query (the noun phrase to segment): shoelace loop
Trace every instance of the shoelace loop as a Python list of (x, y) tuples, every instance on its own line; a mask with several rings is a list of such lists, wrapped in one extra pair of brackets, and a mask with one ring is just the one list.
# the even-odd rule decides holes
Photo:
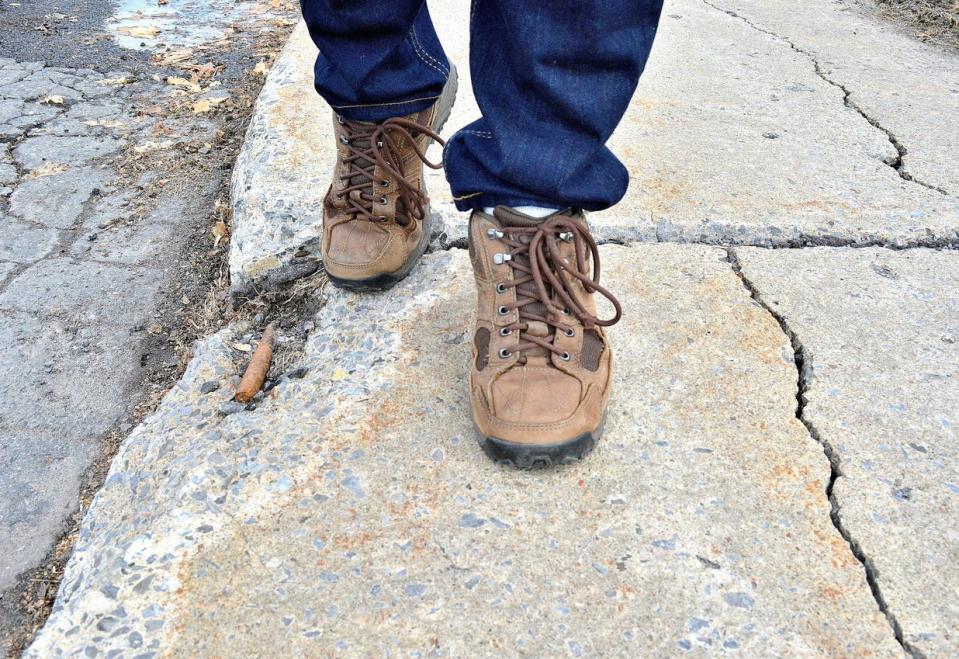
[[(347, 137), (341, 140), (350, 153), (342, 160), (348, 167), (340, 177), (345, 185), (337, 194), (339, 198), (346, 198), (348, 207), (342, 221), (347, 221), (361, 217), (374, 222), (383, 222), (393, 218), (378, 216), (374, 213), (374, 203), (378, 198), (376, 189), (375, 166), (379, 166), (387, 177), (396, 183), (399, 188), (398, 197), (411, 219), (422, 220), (428, 197), (421, 189), (408, 181), (403, 173), (400, 147), (404, 140), (411, 146), (415, 154), (428, 167), (439, 170), (443, 164), (431, 162), (415, 140), (418, 135), (426, 135), (443, 145), (444, 141), (436, 132), (407, 117), (389, 118), (380, 124), (369, 124), (340, 119), (347, 132)], [(390, 181), (383, 179), (385, 183), (389, 186)]]
[[(526, 362), (526, 351), (538, 346), (556, 354), (566, 361), (570, 359), (568, 353), (554, 345), (552, 340), (557, 330), (572, 336), (575, 329), (563, 320), (571, 315), (576, 318), (585, 330), (613, 325), (621, 319), (622, 307), (616, 297), (599, 283), (601, 270), (598, 246), (586, 227), (568, 216), (554, 215), (535, 227), (505, 226), (491, 236), (499, 239), (512, 250), (500, 256), (499, 263), (506, 263), (521, 275), (501, 285), (500, 293), (510, 286), (516, 288), (516, 301), (500, 306), (500, 313), (519, 308), (519, 322), (502, 329), (507, 333), (518, 330), (521, 342), (510, 350), (521, 353), (521, 364)], [(589, 293), (598, 293), (610, 301), (615, 311), (613, 318), (601, 319), (589, 312), (573, 292), (573, 286), (577, 282)], [(530, 334), (531, 323), (544, 323), (550, 330), (546, 338)], [(572, 244), (575, 264), (562, 255), (560, 242)], [(590, 257), (591, 273), (587, 259), (587, 249)]]

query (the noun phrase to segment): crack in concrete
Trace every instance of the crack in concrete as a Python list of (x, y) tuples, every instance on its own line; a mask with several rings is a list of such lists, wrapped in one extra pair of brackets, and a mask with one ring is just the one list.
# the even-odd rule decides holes
[(878, 582), (878, 572), (874, 564), (843, 522), (840, 504), (834, 492), (835, 483), (843, 476), (840, 459), (834, 446), (822, 436), (810, 419), (806, 417), (805, 411), (813, 365), (808, 361), (806, 351), (796, 332), (790, 327), (783, 315), (772, 308), (763, 298), (757, 286), (745, 276), (735, 248), (726, 248), (727, 260), (754, 301), (759, 305), (776, 321), (784, 335), (788, 337), (792, 348), (797, 371), (796, 418), (803, 424), (811, 438), (821, 445), (830, 466), (830, 475), (825, 491), (826, 496), (830, 504), (830, 518), (833, 525), (848, 545), (853, 556), (862, 565), (870, 591), (880, 611), (886, 618), (898, 643), (908, 655), (917, 659), (924, 659), (926, 655), (906, 640), (901, 626), (885, 599)]
[(851, 99), (851, 91), (844, 85), (830, 78), (823, 70), (816, 56), (811, 52), (798, 46), (790, 39), (769, 29), (759, 26), (746, 17), (734, 11), (716, 5), (709, 0), (702, 0), (704, 4), (715, 10), (740, 20), (751, 28), (759, 32), (770, 36), (786, 44), (795, 52), (800, 54), (809, 59), (813, 66), (815, 74), (828, 84), (842, 91), (844, 105), (858, 114), (872, 126), (882, 132), (896, 151), (897, 157), (890, 159), (881, 159), (884, 163), (895, 170), (900, 178), (908, 182), (913, 183), (946, 196), (950, 196), (949, 192), (939, 187), (916, 178), (905, 169), (904, 159), (908, 151), (891, 130), (885, 127), (876, 119), (867, 114), (864, 109)]

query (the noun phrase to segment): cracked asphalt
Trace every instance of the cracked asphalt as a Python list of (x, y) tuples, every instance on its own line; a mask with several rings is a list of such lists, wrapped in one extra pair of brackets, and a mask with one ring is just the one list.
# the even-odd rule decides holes
[[(210, 6), (184, 38), (176, 29), (135, 49), (121, 46), (119, 24), (149, 24), (150, 3), (124, 2), (125, 15), (118, 21), (112, 4), (79, 0), (54, 4), (0, 2), (0, 337), (12, 354), (0, 367), (0, 656), (18, 652), (47, 614), (80, 517), (103, 479), (117, 445), (181, 372), (194, 337), (223, 320), (225, 297), (218, 294), (222, 253), (211, 230), (226, 208), (225, 182), (262, 75), (252, 73), (258, 61), (268, 64), (288, 29), (290, 8), (268, 3), (247, 3), (241, 12)], [(182, 10), (198, 11), (188, 3), (178, 3)]]
[[(462, 215), (454, 212), (441, 174), (427, 174), (436, 225), (431, 252), (405, 282), (381, 296), (314, 290), (322, 276), (288, 282), (317, 258), (318, 214), (334, 148), (327, 108), (312, 94), (310, 41), (298, 28), (263, 91), (235, 166), (228, 265), (234, 292), (276, 286), (269, 300), (304, 296), (314, 317), (281, 324), (282, 363), (275, 366), (268, 391), (246, 408), (231, 401), (249, 348), (273, 314), (267, 299), (229, 323), (207, 322), (185, 371), (156, 409), (123, 439), (108, 477), (75, 535), (57, 601), (26, 657), (144, 654), (253, 655), (266, 647), (288, 654), (671, 656), (684, 653), (740, 656), (953, 656), (959, 653), (959, 152), (952, 148), (959, 113), (959, 59), (850, 4), (816, 1), (671, 0), (644, 80), (612, 144), (634, 177), (622, 205), (590, 217), (601, 243), (604, 283), (626, 303), (625, 321), (612, 329), (616, 382), (602, 445), (585, 462), (529, 475), (489, 464), (473, 440), (465, 385), (474, 304)], [(85, 138), (69, 145), (22, 133), (12, 141), (8, 156), (16, 186), (2, 210), (31, 235), (28, 264), (11, 263), (7, 281), (36, 267), (43, 274), (10, 290), (32, 338), (73, 314), (95, 326), (145, 327), (140, 307), (84, 298), (69, 268), (109, 281), (116, 299), (152, 291), (164, 268), (135, 256), (128, 262), (99, 256), (100, 233), (85, 224), (90, 200), (117, 196), (99, 176), (123, 144), (206, 143), (166, 137), (207, 124), (178, 115), (180, 124), (57, 138)], [(468, 80), (466, 2), (434, 2), (430, 8), (450, 55)], [(82, 175), (62, 187), (89, 200), (77, 204), (70, 195), (44, 210), (45, 192), (67, 174), (45, 163), (77, 152)], [(116, 173), (132, 200), (164, 179), (148, 169)], [(44, 82), (74, 91), (114, 77), (112, 70)], [(450, 128), (466, 124), (477, 112), (467, 84), (451, 116)], [(49, 126), (71, 128), (67, 113), (97, 98), (54, 103)], [(56, 258), (43, 253), (44, 235), (61, 248)], [(38, 291), (31, 281), (63, 282), (55, 291)], [(228, 321), (227, 304), (205, 308)], [(179, 100), (191, 107), (207, 88)], [(18, 417), (18, 428), (47, 420)]]

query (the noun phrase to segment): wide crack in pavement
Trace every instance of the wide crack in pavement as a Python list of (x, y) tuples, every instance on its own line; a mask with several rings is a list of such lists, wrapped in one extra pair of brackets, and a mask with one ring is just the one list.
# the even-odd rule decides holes
[(797, 373), (796, 406), (795, 416), (805, 427), (810, 436), (820, 444), (830, 466), (830, 476), (824, 492), (830, 504), (830, 518), (833, 525), (848, 544), (850, 552), (862, 566), (867, 583), (879, 609), (887, 618), (897, 641), (909, 655), (916, 657), (924, 656), (919, 650), (904, 640), (901, 626), (885, 600), (879, 586), (875, 567), (843, 522), (840, 505), (833, 492), (836, 481), (843, 476), (840, 465), (840, 461), (832, 444), (822, 436), (805, 413), (806, 394), (809, 389), (808, 376), (813, 364), (808, 364), (800, 337), (789, 326), (784, 317), (765, 302), (760, 291), (743, 272), (735, 248), (727, 248), (727, 256), (732, 268), (750, 295), (777, 323), (790, 342)]

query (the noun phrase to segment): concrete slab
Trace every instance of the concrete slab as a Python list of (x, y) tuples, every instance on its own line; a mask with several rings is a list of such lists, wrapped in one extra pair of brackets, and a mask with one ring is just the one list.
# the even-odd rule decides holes
[(796, 4), (787, 0), (709, 0), (717, 7), (734, 12), (759, 29), (774, 32), (812, 58), (822, 75), (848, 92), (850, 105), (885, 130), (901, 152), (903, 175), (955, 196), (959, 193), (959, 150), (954, 147), (959, 113), (959, 66), (956, 54), (919, 41), (905, 33), (893, 23), (865, 17), (852, 3), (837, 3), (830, 0), (811, 0), (802, 4), (802, 11), (796, 11)]
[(817, 249), (801, 250), (737, 249), (744, 275), (760, 293), (760, 299), (779, 315), (794, 334), (804, 357), (804, 419), (833, 453), (837, 478), (832, 492), (839, 520), (863, 553), (876, 584), (907, 645), (930, 657), (959, 656), (959, 455), (959, 253), (953, 251), (860, 249)]
[[(617, 352), (616, 386), (605, 439), (585, 462), (545, 472), (520, 472), (491, 464), (473, 439), (465, 386), (474, 300), (467, 254), (459, 249), (428, 255), (412, 277), (388, 294), (359, 296), (332, 289), (299, 363), (306, 375), (284, 381), (253, 411), (219, 415), (235, 374), (227, 330), (200, 344), (184, 379), (125, 443), (85, 521), (53, 614), (26, 657), (130, 651), (199, 655), (250, 654), (267, 647), (281, 654), (363, 653), (668, 655), (687, 650), (765, 655), (898, 655), (902, 652), (869, 590), (863, 569), (829, 519), (827, 458), (794, 414), (797, 376), (788, 340), (768, 313), (751, 299), (720, 249), (687, 246), (603, 247), (605, 282), (627, 302), (627, 319), (611, 333)], [(223, 386), (202, 395), (202, 384), (214, 380)]]
[[(816, 60), (777, 35), (758, 30), (740, 19), (696, 0), (668, 1), (655, 48), (640, 87), (611, 144), (632, 172), (631, 187), (623, 202), (609, 211), (592, 215), (596, 233), (604, 239), (759, 245), (830, 244), (934, 244), (959, 242), (959, 198), (902, 178), (896, 168), (902, 144), (911, 149), (907, 169), (920, 159), (948, 171), (954, 158), (949, 120), (959, 99), (954, 82), (959, 56), (936, 54), (937, 74), (923, 76), (921, 64), (891, 64), (888, 71), (858, 78), (856, 94), (898, 95), (911, 102), (910, 116), (926, 116), (926, 122), (914, 124), (917, 132), (930, 128), (929, 136), (913, 149), (905, 138), (894, 144), (887, 133), (845, 102), (846, 92), (822, 75)], [(234, 289), (243, 289), (289, 261), (298, 250), (317, 251), (322, 198), (327, 189), (334, 155), (329, 109), (313, 92), (311, 78), (315, 49), (302, 25), (295, 32), (264, 87), (233, 180), (234, 230), (231, 251), (231, 277)], [(779, 1), (776, 15), (799, 17), (808, 28), (842, 20), (843, 29), (829, 27), (837, 45), (855, 42), (855, 47), (834, 55), (849, 70), (872, 71), (885, 65), (885, 33), (871, 28), (873, 20), (833, 4), (815, 3), (808, 11)], [(439, 32), (461, 76), (460, 95), (447, 129), (448, 134), (479, 116), (468, 80), (468, 1), (450, 0), (430, 7)], [(465, 217), (455, 211), (442, 173), (429, 172), (427, 178), (436, 217), (435, 245), (444, 245), (465, 237)], [(435, 146), (430, 155), (437, 160), (441, 152)]]
[(0, 363), (0, 431), (3, 435), (0, 445), (9, 448), (7, 435), (16, 433), (49, 434), (64, 442), (74, 442), (79, 446), (85, 442), (94, 442), (128, 412), (133, 403), (128, 396), (130, 386), (141, 377), (139, 335), (131, 335), (128, 328), (80, 324), (53, 318), (39, 319), (30, 314), (18, 312), (1, 312), (0, 317), (0, 338), (13, 352), (15, 359)]
[[(149, 268), (128, 268), (111, 264), (60, 258), (46, 260), (33, 265), (12, 281), (0, 295), (0, 310), (13, 310), (26, 311), (42, 316), (58, 316), (90, 323), (118, 324), (128, 329), (143, 321), (153, 309), (162, 275), (161, 271)], [(119, 309), (113, 302), (122, 298), (127, 303)]]
[[(0, 445), (0, 467), (5, 475), (0, 481), (0, 497), (5, 503), (0, 516), (0, 544), (6, 549), (0, 561), (0, 590), (11, 587), (20, 573), (39, 564), (66, 528), (69, 516), (77, 508), (81, 477), (96, 456), (95, 443), (63, 438), (55, 433), (30, 434), (21, 432), (5, 433)], [(58, 487), (44, 487), (49, 482), (57, 483)]]

